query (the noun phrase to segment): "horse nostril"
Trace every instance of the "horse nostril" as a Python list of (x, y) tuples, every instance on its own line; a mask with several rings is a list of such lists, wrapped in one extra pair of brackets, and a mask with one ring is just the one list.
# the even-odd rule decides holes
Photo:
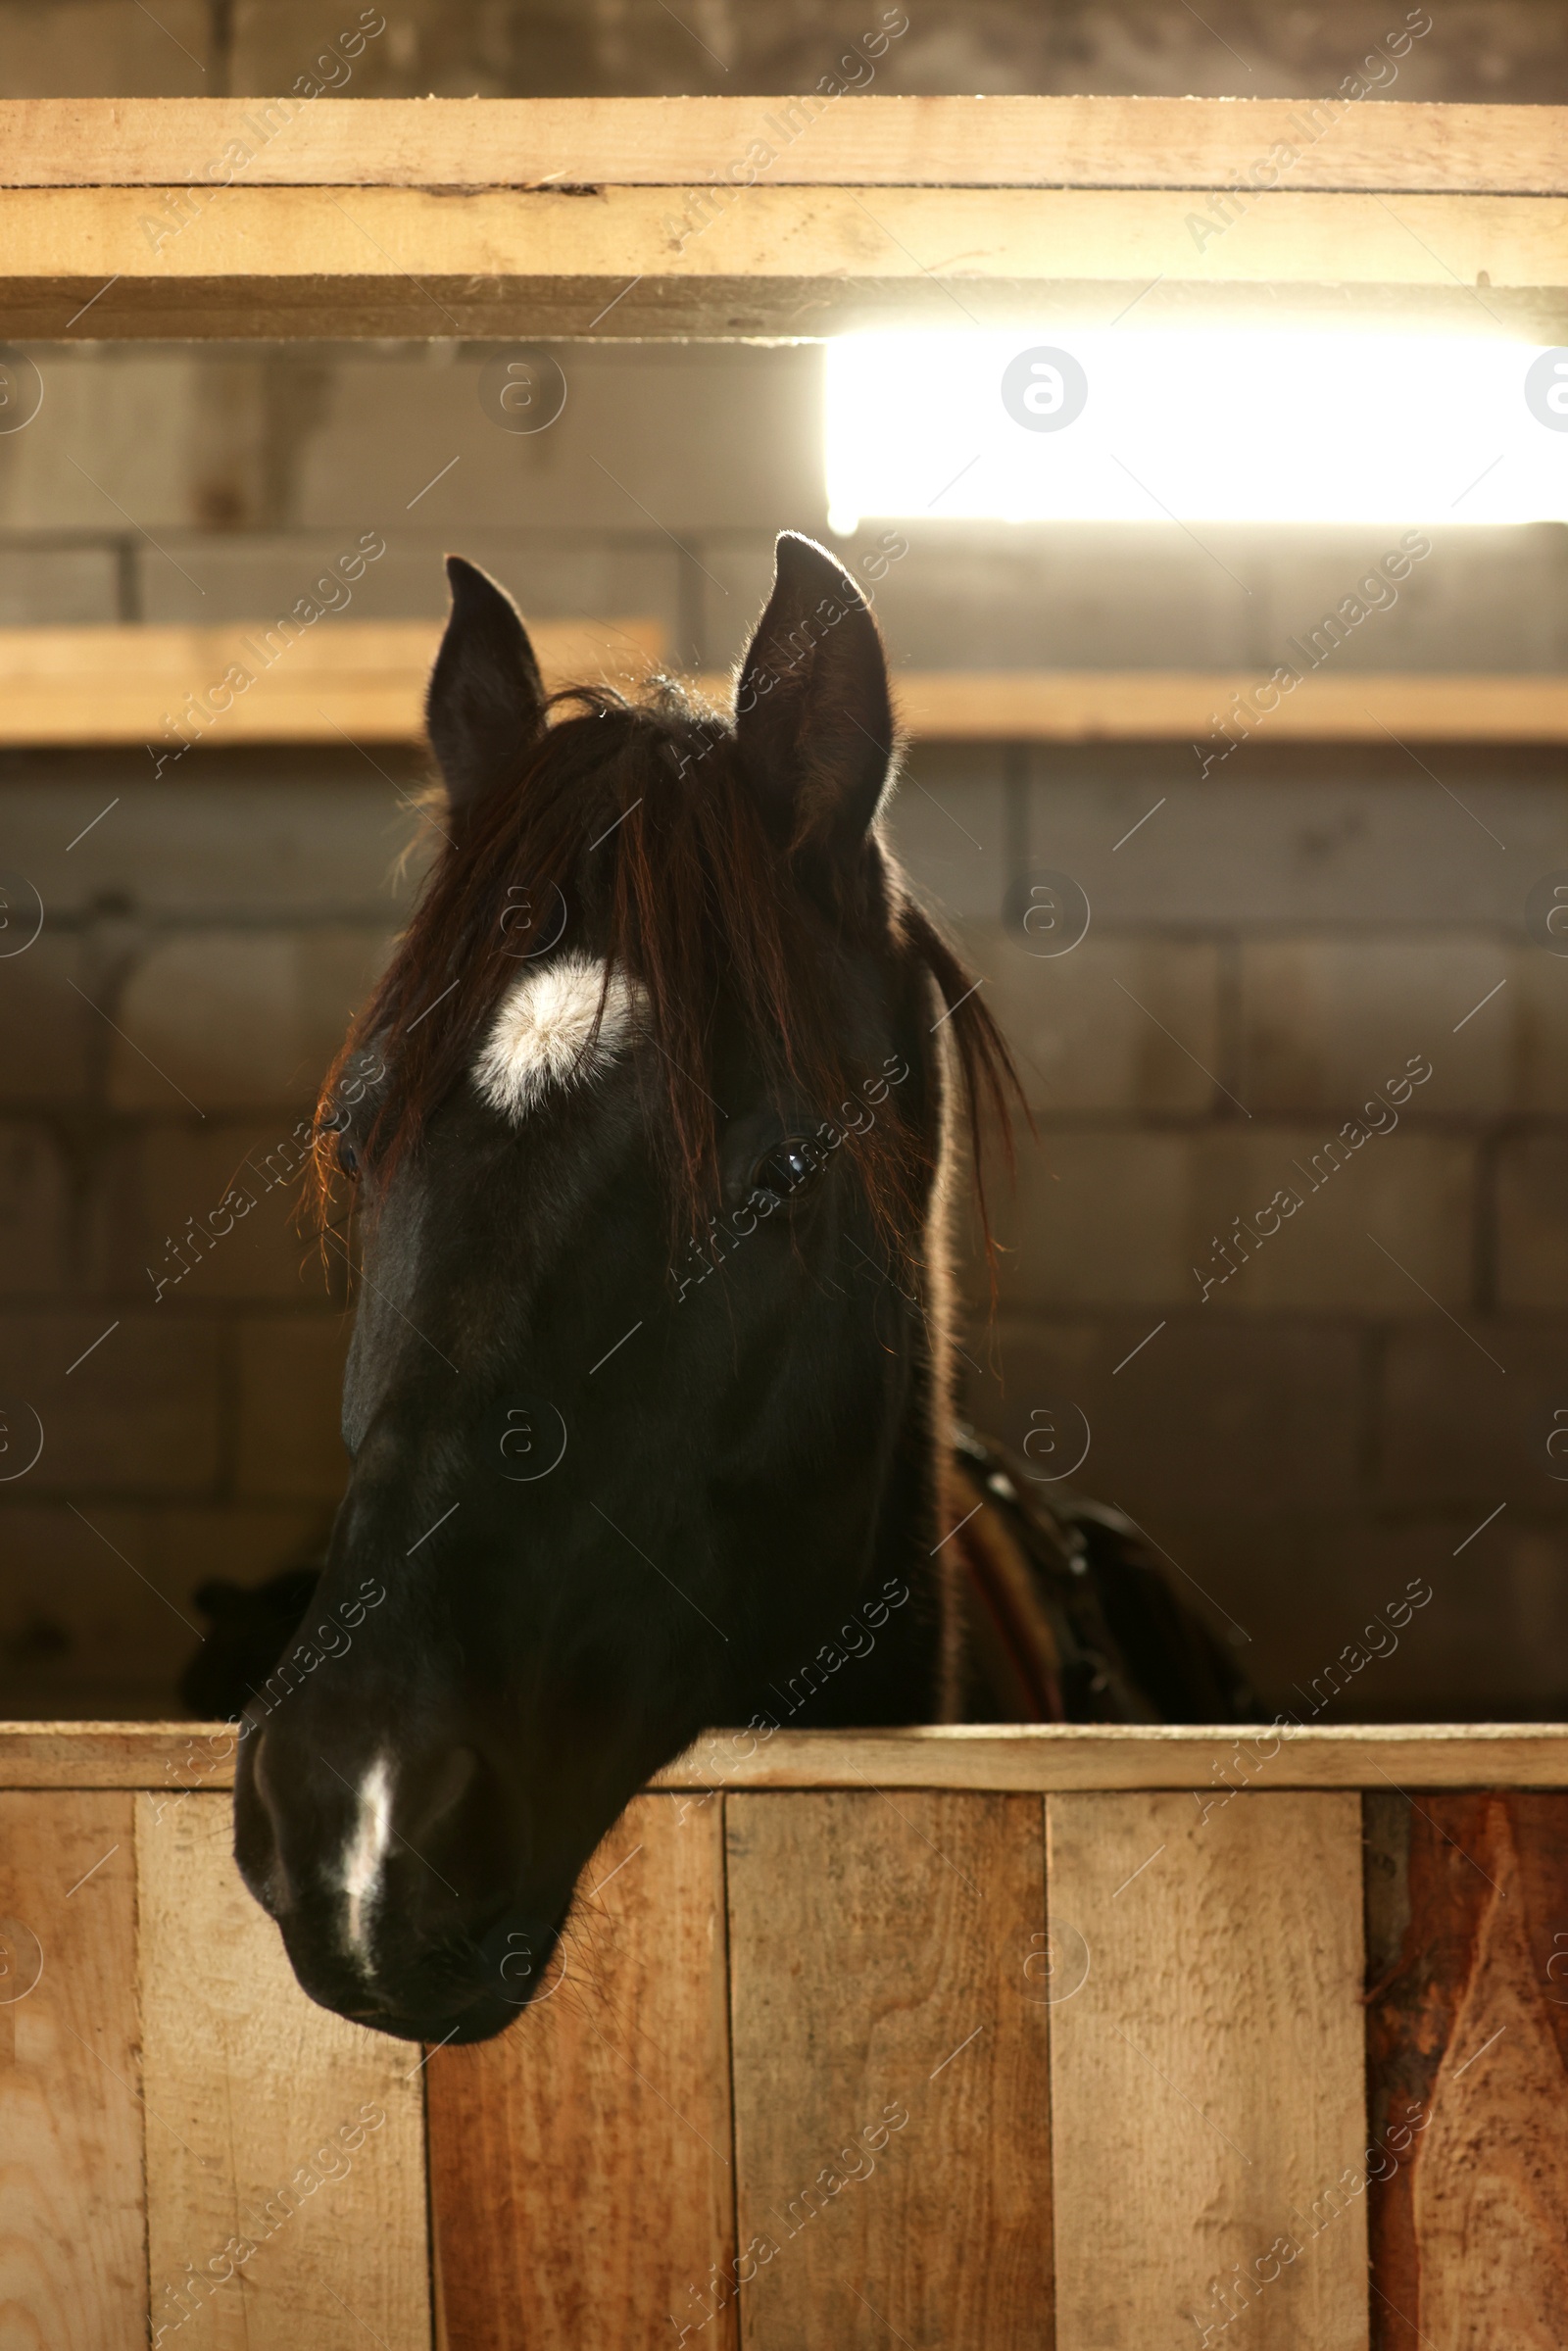
[(479, 1946), (527, 1876), (529, 1831), (527, 1813), (466, 1722), (416, 1727), (384, 1721), (372, 1747), (362, 1722), (296, 1705), (292, 1716), (254, 1733), (236, 1780), (235, 1855), (251, 1891), (277, 1923), (299, 1983), (323, 2006), (400, 2038), (486, 2037), (538, 1993), (553, 1936), (507, 1937), (493, 1955)]
[(236, 1782), (234, 1800), (234, 1856), (242, 1877), (261, 1906), (275, 1918), (285, 1905), (287, 1891), (278, 1837), (278, 1804), (265, 1772), (267, 1731), (257, 1732), (242, 1759)]
[(513, 1884), (524, 1839), (524, 1828), (496, 1771), (476, 1747), (462, 1741), (408, 1758), (400, 1769), (397, 1825), (403, 1855), (417, 1857), (416, 1877), (427, 1880), (418, 1889), (426, 1902), (436, 1895), (467, 1901)]
[(413, 1842), (427, 1837), (456, 1811), (474, 1785), (479, 1773), (480, 1760), (475, 1750), (467, 1746), (459, 1746), (450, 1750), (434, 1769), (413, 1823)]
[(249, 1781), (260, 1810), (275, 1834), (286, 1800), (285, 1791), (277, 1784), (278, 1759), (275, 1744), (269, 1727), (257, 1732), (251, 1744)]

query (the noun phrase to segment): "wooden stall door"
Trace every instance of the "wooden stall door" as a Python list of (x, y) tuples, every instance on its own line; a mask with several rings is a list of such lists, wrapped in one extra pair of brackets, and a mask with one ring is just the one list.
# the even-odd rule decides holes
[(378, 2339), (387, 2351), (427, 2351), (430, 2330), (420, 2053), (338, 2019), (310, 2001), (293, 1978), (276, 1930), (245, 1889), (232, 1861), (231, 1804), (225, 1795), (201, 1794), (135, 1798), (140, 1915), (139, 1961), (144, 2046), (148, 2235), (153, 2339), (206, 2351), (356, 2351)]
[(628, 1808), (594, 1861), (550, 1991), (495, 2041), (434, 2052), (428, 2068), (431, 2201), (446, 2351), (668, 2351), (688, 2325), (708, 2351), (733, 2351), (733, 2199), (725, 1970), (721, 1799), (646, 1794)]
[(1250, 1792), (1203, 1807), (1186, 1792), (1056, 1794), (1047, 1798), (1052, 1964), (1052, 2098), (1056, 2166), (1057, 2351), (1156, 2351), (1229, 2341), (1251, 2351), (1367, 2351), (1360, 1803), (1353, 1793)]
[(744, 2351), (884, 2351), (900, 2342), (951, 2351), (1048, 2351), (1052, 2341), (1050, 2144), (1046, 2010), (1026, 1970), (1046, 1929), (1039, 1798), (903, 1790), (893, 1796), (867, 1789), (730, 1795), (728, 1840), (739, 2243), (750, 2263), (737, 2294)]
[(1373, 2339), (1378, 2351), (1556, 2351), (1568, 2336), (1568, 1797), (1550, 1792), (1424, 1793), (1418, 1800), (1392, 1789), (1367, 1798), (1370, 2118), (1380, 2179), (1372, 2193)]
[(84, 1789), (46, 1793), (0, 1791), (0, 2351), (105, 2351), (105, 2346), (138, 2344), (145, 2338), (147, 2278), (142, 2182), (143, 2124), (135, 1939), (136, 1904), (131, 1796)]

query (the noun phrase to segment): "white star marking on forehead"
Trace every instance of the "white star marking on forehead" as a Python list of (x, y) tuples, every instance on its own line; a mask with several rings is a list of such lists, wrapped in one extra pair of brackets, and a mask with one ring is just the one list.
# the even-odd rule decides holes
[(550, 1088), (592, 1079), (608, 1068), (629, 1041), (634, 1021), (634, 997), (622, 972), (612, 971), (606, 991), (604, 961), (570, 951), (522, 975), (509, 991), (473, 1069), (475, 1084), (494, 1108), (515, 1120), (539, 1104)]

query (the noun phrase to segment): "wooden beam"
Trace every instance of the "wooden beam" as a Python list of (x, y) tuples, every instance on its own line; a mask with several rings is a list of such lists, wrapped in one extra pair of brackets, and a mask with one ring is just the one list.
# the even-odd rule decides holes
[[(760, 1743), (755, 1733), (711, 1732), (650, 1784), (662, 1789), (865, 1787), (940, 1788), (1015, 1793), (1148, 1788), (1200, 1789), (1378, 1788), (1568, 1788), (1568, 1724), (1439, 1724), (1320, 1727), (964, 1726), (856, 1732), (779, 1732)], [(0, 1724), (0, 1788), (224, 1788), (232, 1786), (235, 1732), (229, 1724), (81, 1723)]]
[[(1216, 729), (1233, 709), (1233, 697), (1255, 694), (1258, 675), (1182, 671), (1009, 671), (996, 672), (908, 672), (896, 679), (898, 705), (905, 723), (915, 740), (1194, 740), (1222, 755), (1226, 744)], [(1352, 671), (1310, 673), (1269, 712), (1247, 721), (1262, 741), (1405, 741), (1568, 742), (1568, 675)]]
[(361, 337), (811, 339), (865, 329), (1108, 323), (1127, 307), (1127, 290), (1158, 289), (1152, 312), (1192, 318), (1266, 287), (1331, 301), (1337, 315), (1382, 316), (1417, 297), (1426, 321), (1485, 331), (1511, 302), (1516, 331), (1568, 333), (1568, 216), (1559, 202), (1532, 197), (1269, 192), (1199, 250), (1189, 191), (884, 188), (868, 207), (856, 188), (759, 187), (710, 218), (656, 188), (607, 186), (585, 194), (398, 189), (238, 188), (159, 244), (160, 208), (140, 189), (0, 190), (0, 329), (11, 341)]
[[(423, 739), (423, 695), (444, 624), (424, 621), (337, 621), (328, 615), (311, 624), (284, 618), (218, 628), (166, 626), (0, 628), (0, 745), (154, 745), (177, 752), (181, 739), (225, 744), (341, 742), (416, 743)], [(664, 655), (664, 633), (659, 621), (635, 618), (534, 623), (531, 634), (548, 686), (605, 679), (621, 685), (642, 678)], [(252, 683), (234, 683), (236, 670)]]
[(748, 1755), (755, 1733), (711, 1734), (658, 1777), (658, 1786), (761, 1788), (843, 1786), (934, 1787), (1019, 1793), (1199, 1788), (1222, 1802), (1227, 1791), (1399, 1786), (1473, 1787), (1568, 1787), (1568, 1726), (1446, 1725), (1359, 1726), (1347, 1730), (1267, 1726), (1249, 1729), (1074, 1725), (989, 1729), (984, 1726), (934, 1727), (893, 1732), (780, 1732)]
[(694, 186), (728, 177), (734, 164), (772, 185), (1218, 189), (1278, 182), (1295, 189), (1421, 193), (1568, 194), (1568, 107), (1357, 103), (1345, 99), (1237, 101), (1158, 97), (855, 96), (846, 103), (820, 90), (796, 96), (460, 100), (266, 99), (44, 99), (0, 101), (0, 187), (64, 187), (258, 185), (526, 189), (547, 186)]
[[(328, 619), (283, 642), (276, 621), (229, 627), (46, 627), (0, 629), (0, 746), (178, 745), (170, 723), (183, 716), (186, 737), (218, 744), (363, 742), (412, 746), (423, 740), (423, 690), (441, 634), (440, 622)], [(1222, 752), (1217, 722), (1258, 686), (1258, 676), (1236, 671), (901, 671), (894, 682), (901, 718), (915, 741), (1194, 740)], [(1325, 671), (1311, 673), (1255, 725), (1264, 740), (1568, 743), (1568, 675)], [(657, 620), (631, 618), (534, 623), (531, 631), (549, 684), (600, 679), (631, 689), (666, 657), (664, 634)], [(733, 692), (728, 674), (710, 673), (687, 680), (699, 699), (726, 710)], [(237, 665), (255, 680), (215, 710), (210, 693)]]
[(0, 331), (12, 338), (411, 336), (813, 337), (870, 325), (1109, 320), (1125, 310), (1129, 285), (1152, 297), (1142, 317), (1224, 312), (1265, 285), (1306, 307), (1449, 320), (1465, 329), (1568, 336), (1568, 149), (1562, 109), (1379, 107), (1189, 100), (822, 97), (594, 101), (28, 101), (0, 110)]

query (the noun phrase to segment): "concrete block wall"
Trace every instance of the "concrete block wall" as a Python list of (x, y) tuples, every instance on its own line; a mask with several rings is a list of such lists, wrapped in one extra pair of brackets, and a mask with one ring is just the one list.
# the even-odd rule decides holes
[(0, 1481), (0, 1711), (34, 1713), (165, 1713), (199, 1623), (191, 1592), (211, 1575), (260, 1580), (319, 1544), (344, 1481), (335, 1401), (346, 1332), (344, 1271), (297, 1228), (299, 1135), (324, 1066), (385, 952), (400, 905), (388, 871), (402, 818), (392, 787), (344, 756), (231, 759), (180, 788), (148, 784), (146, 757), (9, 754), (0, 762), (0, 830), (6, 866), (29, 879), (47, 909), (37, 944), (0, 962), (0, 1388), (6, 1395), (9, 1461), (26, 1460), (41, 1422), (44, 1448), (26, 1474)]
[[(1265, 735), (1202, 780), (1191, 746), (924, 749), (912, 757), (894, 818), (902, 856), (961, 932), (1016, 1050), (1040, 1134), (996, 1216), (1005, 1247), (994, 1347), (976, 1297), (966, 1343), (976, 1416), (1021, 1443), (1054, 1397), (1078, 1403), (1094, 1433), (1082, 1483), (1128, 1507), (1237, 1625), (1271, 1700), (1284, 1704), (1355, 1636), (1348, 1619), (1424, 1574), (1435, 1597), (1399, 1649), (1356, 1690), (1358, 1711), (1556, 1704), (1568, 1681), (1568, 1626), (1553, 1614), (1565, 1497), (1544, 1451), (1567, 1312), (1568, 965), (1527, 938), (1523, 900), (1539, 875), (1568, 865), (1568, 791), (1554, 755), (1269, 745)], [(156, 783), (144, 755), (7, 755), (0, 766), (4, 860), (41, 891), (48, 916), (36, 948), (1, 963), (0, 1279), (7, 1376), (45, 1419), (46, 1455), (0, 1502), (20, 1569), (4, 1600), (5, 1703), (162, 1706), (202, 1573), (264, 1574), (320, 1538), (343, 1478), (335, 1432), (344, 1287), (292, 1228), (292, 1187), (265, 1183), (408, 901), (392, 877), (413, 772), (345, 745), (339, 753), (203, 753)], [(51, 394), (34, 426), (0, 446), (0, 580), (28, 619), (264, 617), (365, 527), (387, 537), (351, 612), (437, 614), (445, 545), (488, 561), (539, 616), (628, 612), (661, 619), (676, 658), (712, 667), (735, 657), (760, 602), (778, 524), (824, 530), (811, 351), (563, 350), (572, 392), (560, 425), (531, 443), (496, 431), (477, 400), (478, 352), (442, 347), (374, 353), (41, 352)], [(1355, 532), (1208, 534), (1216, 561), (1176, 530), (1024, 530), (921, 524), (876, 593), (896, 662), (1254, 665), (1365, 561)], [(1335, 658), (1411, 666), (1561, 666), (1563, 531), (1444, 532), (1396, 606)], [(1069, 955), (1043, 958), (1021, 919), (1041, 869), (1070, 873), (1091, 904), (1090, 932)], [(1310, 1172), (1328, 1138), (1414, 1055), (1433, 1075), (1333, 1177)], [(174, 1246), (248, 1165), (256, 1208), (176, 1283)], [(1301, 1209), (1226, 1280), (1218, 1246), (1288, 1185)]]
[[(1396, 1651), (1356, 1680), (1353, 1713), (1556, 1711), (1568, 1687), (1568, 1511), (1548, 1440), (1568, 1396), (1565, 1105), (1568, 966), (1529, 938), (1522, 915), (1530, 883), (1568, 862), (1568, 779), (1553, 756), (1446, 751), (1433, 757), (1463, 809), (1398, 754), (1257, 747), (1232, 782), (1198, 782), (1176, 753), (1017, 753), (990, 784), (1005, 870), (984, 874), (973, 848), (967, 945), (1016, 1051), (1039, 1133), (994, 1218), (1004, 1249), (996, 1347), (985, 1347), (977, 1266), (967, 1378), (972, 1412), (1049, 1469), (1056, 1464), (1030, 1432), (1076, 1404), (1093, 1436), (1077, 1485), (1122, 1504), (1239, 1629), (1249, 1666), (1273, 1701), (1312, 1718), (1347, 1714), (1319, 1676), (1412, 1575), (1434, 1594)], [(1018, 920), (1031, 873), (1070, 873), (1094, 909), (1089, 933), (1068, 955), (1042, 959)], [(941, 811), (918, 806), (919, 846), (963, 820), (983, 839), (973, 754), (915, 761)]]

